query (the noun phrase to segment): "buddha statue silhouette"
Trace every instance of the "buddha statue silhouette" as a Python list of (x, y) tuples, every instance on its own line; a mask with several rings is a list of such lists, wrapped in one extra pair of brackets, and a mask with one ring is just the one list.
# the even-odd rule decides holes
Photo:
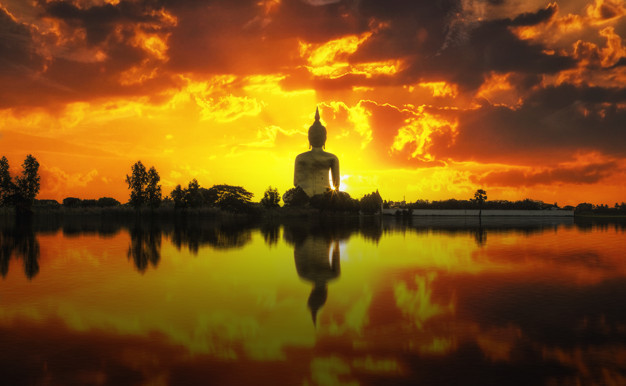
[[(324, 151), (327, 134), (326, 128), (321, 124), (320, 119), (319, 110), (316, 108), (315, 120), (308, 130), (308, 136), (310, 147), (309, 151), (300, 154), (295, 158), (294, 179), (294, 186), (299, 187), (310, 197), (321, 194), (333, 189), (338, 191), (340, 182), (339, 165), (339, 160), (334, 154)], [(329, 176), (329, 169), (332, 175), (332, 188), (331, 186)]]

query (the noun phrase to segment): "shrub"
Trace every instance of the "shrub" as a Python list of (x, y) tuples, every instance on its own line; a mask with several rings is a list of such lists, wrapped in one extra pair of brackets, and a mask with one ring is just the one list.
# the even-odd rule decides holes
[(383, 202), (382, 198), (378, 191), (368, 194), (361, 198), (359, 205), (361, 212), (366, 214), (370, 214), (379, 213), (381, 210), (381, 206)]
[(304, 206), (309, 203), (309, 198), (302, 188), (298, 186), (299, 187), (292, 188), (286, 191), (282, 198), (283, 198), (284, 206), (289, 207), (300, 207)]
[(269, 186), (267, 190), (264, 192), (264, 196), (261, 200), (260, 202), (264, 207), (268, 208), (272, 208), (279, 207), (280, 197), (278, 190)]

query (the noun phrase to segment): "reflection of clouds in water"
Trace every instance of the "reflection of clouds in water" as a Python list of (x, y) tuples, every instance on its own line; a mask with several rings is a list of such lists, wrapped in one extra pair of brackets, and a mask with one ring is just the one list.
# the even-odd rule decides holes
[(416, 288), (412, 289), (403, 281), (394, 285), (394, 292), (396, 305), (407, 315), (414, 321), (418, 329), (422, 329), (425, 322), (434, 317), (454, 312), (455, 307), (453, 302), (446, 304), (436, 304), (432, 298), (432, 285), (438, 274), (432, 272), (424, 276), (416, 275), (415, 280)]
[(344, 378), (350, 375), (351, 371), (350, 363), (348, 363), (342, 358), (338, 356), (331, 356), (329, 357), (322, 357), (314, 358), (311, 362), (311, 373), (314, 384), (323, 385), (337, 385), (354, 386), (360, 384), (356, 381), (346, 381), (342, 382), (340, 378)]

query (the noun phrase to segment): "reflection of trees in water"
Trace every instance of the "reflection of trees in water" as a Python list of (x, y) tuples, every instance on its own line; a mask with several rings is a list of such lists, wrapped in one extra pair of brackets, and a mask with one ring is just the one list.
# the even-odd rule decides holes
[(216, 249), (222, 249), (239, 248), (251, 241), (251, 232), (252, 224), (245, 222), (229, 222), (225, 223), (213, 222), (177, 222), (174, 227), (171, 238), (173, 243), (179, 250), (183, 247), (187, 247), (192, 253), (197, 254), (200, 247), (204, 245), (210, 246)]
[(147, 228), (139, 224), (135, 224), (129, 231), (131, 239), (127, 254), (128, 258), (133, 260), (135, 266), (139, 272), (144, 273), (150, 264), (151, 265), (156, 268), (160, 260), (161, 255), (160, 254), (162, 235), (161, 229), (155, 224), (150, 224)]
[(271, 247), (278, 244), (280, 232), (280, 227), (278, 223), (274, 222), (265, 222), (260, 227), (260, 231), (263, 237), (266, 244)]
[(119, 233), (122, 228), (123, 224), (116, 221), (111, 221), (94, 218), (90, 216), (83, 218), (79, 216), (74, 216), (63, 220), (62, 225), (62, 230), (65, 237), (75, 237), (87, 235), (97, 235), (101, 237), (111, 237)]
[(8, 273), (9, 264), (12, 257), (23, 260), (24, 275), (30, 280), (39, 273), (40, 244), (33, 229), (32, 223), (28, 220), (16, 221), (14, 226), (7, 228), (3, 228), (0, 234), (0, 273), (4, 279)]
[(597, 229), (604, 231), (609, 231), (612, 227), (615, 231), (622, 232), (626, 231), (626, 218), (622, 218), (616, 217), (613, 218), (609, 217), (575, 217), (574, 220), (577, 229), (587, 232), (591, 232), (592, 230)]
[(361, 219), (359, 228), (360, 232), (365, 239), (374, 241), (377, 245), (383, 234), (382, 218), (379, 216), (374, 216), (372, 217), (365, 217)]
[(476, 243), (478, 246), (482, 246), (486, 244), (487, 238), (487, 233), (483, 227), (479, 226), (475, 231), (474, 236)]

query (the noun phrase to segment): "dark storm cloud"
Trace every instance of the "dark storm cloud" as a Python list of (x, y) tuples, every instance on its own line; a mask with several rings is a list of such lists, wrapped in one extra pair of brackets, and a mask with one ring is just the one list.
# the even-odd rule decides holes
[(202, 73), (273, 73), (304, 65), (304, 60), (297, 55), (299, 42), (320, 43), (350, 34), (357, 34), (368, 30), (367, 20), (355, 16), (355, 9), (352, 2), (337, 2), (321, 5), (315, 5), (300, 1), (291, 0), (282, 2), (278, 7), (266, 14), (258, 2), (217, 2), (201, 6), (190, 6), (170, 9), (180, 21), (170, 37), (170, 68), (175, 71), (194, 71)]
[(611, 68), (621, 67), (622, 66), (626, 66), (626, 57), (621, 57)]
[[(558, 8), (553, 4), (532, 13), (523, 13), (512, 18), (482, 21), (466, 21), (473, 17), (462, 6), (460, 1), (397, 1), (390, 2), (363, 1), (349, 5), (345, 3), (336, 4), (331, 7), (315, 7), (317, 15), (307, 10), (301, 2), (287, 2), (291, 8), (281, 7), (280, 16), (291, 24), (289, 31), (303, 31), (300, 36), (306, 41), (328, 40), (344, 34), (357, 34), (369, 29), (373, 34), (347, 59), (353, 64), (401, 59), (405, 62), (401, 73), (389, 76), (367, 77), (352, 76), (330, 79), (320, 84), (323, 89), (336, 89), (383, 84), (389, 85), (410, 84), (421, 81), (446, 81), (458, 84), (463, 90), (474, 91), (483, 83), (485, 76), (491, 72), (507, 73), (513, 72), (533, 77), (542, 74), (551, 74), (574, 67), (577, 63), (575, 59), (559, 54), (547, 54), (545, 46), (522, 40), (512, 32), (511, 27), (536, 25), (551, 20)], [(313, 26), (309, 27), (307, 21), (315, 21), (317, 26), (319, 17), (333, 21), (322, 30)], [(279, 25), (280, 18), (271, 25)]]
[(84, 28), (87, 34), (87, 41), (91, 44), (98, 44), (105, 40), (112, 32), (117, 25), (123, 23), (156, 22), (160, 20), (149, 12), (154, 9), (150, 6), (150, 2), (139, 3), (127, 1), (120, 1), (117, 5), (107, 4), (85, 8), (80, 8), (73, 4), (66, 1), (55, 1), (47, 3), (40, 2), (45, 12), (45, 16), (62, 20), (72, 26), (80, 27)]
[(539, 24), (543, 22), (547, 21), (552, 18), (558, 9), (557, 3), (549, 4), (545, 9), (541, 9), (534, 13), (524, 13), (519, 15), (513, 19), (510, 23), (510, 25), (515, 26), (530, 26)]
[(31, 30), (24, 24), (14, 21), (12, 17), (0, 6), (0, 108), (12, 105), (16, 99), (30, 99), (31, 95), (24, 95), (24, 90), (32, 85), (35, 80), (37, 73), (43, 69), (44, 59), (36, 52), (32, 37)]
[(185, 72), (190, 71), (201, 73), (264, 73), (279, 70), (281, 63), (288, 64), (281, 59), (286, 56), (286, 48), (293, 51), (297, 46), (295, 41), (284, 48), (284, 42), (263, 38), (261, 25), (262, 21), (256, 19), (260, 11), (259, 7), (228, 2), (195, 7), (187, 7), (174, 10), (179, 23), (169, 38), (169, 70)]
[(458, 113), (459, 132), (454, 144), (444, 143), (434, 143), (432, 151), (439, 156), (447, 156), (459, 160), (477, 160), (491, 162), (509, 162), (513, 159), (534, 163), (562, 156), (569, 160), (576, 150), (599, 151), (608, 155), (621, 156), (626, 155), (626, 132), (624, 124), (626, 120), (626, 110), (618, 106), (626, 100), (626, 88), (578, 87), (566, 84), (560, 86), (540, 89), (527, 97), (524, 104), (517, 109), (486, 104), (477, 109)]
[[(480, 22), (473, 26), (457, 27), (457, 38), (449, 38), (454, 30), (449, 30), (446, 36), (441, 32), (454, 27), (454, 23), (447, 26), (432, 26), (424, 36), (429, 36), (430, 44), (406, 44), (406, 48), (389, 54), (407, 58), (408, 66), (399, 76), (405, 84), (427, 79), (435, 79), (453, 82), (468, 90), (475, 90), (482, 84), (485, 75), (493, 71), (501, 73), (513, 72), (527, 74), (549, 74), (574, 67), (577, 62), (571, 58), (557, 54), (551, 55), (545, 53), (545, 46), (522, 40), (511, 31), (510, 26), (534, 25), (550, 19), (556, 10), (556, 6), (549, 6), (534, 13), (522, 14), (513, 19), (508, 19)], [(419, 36), (419, 29), (416, 26), (409, 36)], [(447, 36), (449, 40), (443, 40)]]
[[(33, 4), (40, 18), (60, 21), (60, 33), (73, 37), (69, 39), (59, 39), (42, 29), (36, 28), (31, 31), (42, 34), (34, 37), (26, 26), (16, 23), (0, 8), (0, 33), (8, 38), (0, 40), (0, 67), (4, 66), (22, 70), (34, 67), (39, 71), (23, 72), (20, 76), (4, 79), (0, 97), (0, 107), (62, 104), (67, 102), (105, 97), (151, 94), (172, 84), (166, 76), (127, 86), (122, 85), (120, 81), (121, 74), (132, 67), (140, 65), (150, 58), (150, 53), (137, 45), (137, 32), (154, 33), (167, 31), (171, 26), (164, 21), (159, 4), (152, 1), (138, 2), (122, 1), (115, 5), (107, 4), (80, 8), (69, 1), (55, 1), (47, 3), (42, 1)], [(37, 41), (42, 52), (46, 52), (46, 69), (42, 67), (43, 59), (35, 53), (33, 41)], [(76, 32), (85, 30), (86, 40), (77, 39)], [(101, 53), (102, 57), (96, 59), (95, 52)]]
[(345, 35), (365, 32), (368, 28), (368, 20), (358, 15), (358, 1), (346, 1), (322, 2), (318, 5), (296, 0), (288, 0), (282, 2), (276, 13), (271, 16), (271, 23), (267, 28), (267, 33), (271, 36), (278, 38), (290, 36), (309, 42), (319, 43), (338, 38)]
[(455, 15), (462, 11), (461, 2), (452, 0), (448, 1), (404, 1), (400, 0), (385, 2), (372, 0), (361, 2), (358, 8), (358, 15), (365, 20), (373, 21), (384, 24), (375, 32), (369, 40), (362, 45), (352, 58), (355, 62), (363, 62), (402, 58), (407, 56), (422, 55), (430, 56), (436, 54), (445, 43), (451, 31), (450, 23)]
[(0, 75), (26, 75), (29, 70), (39, 69), (43, 62), (41, 57), (35, 52), (30, 29), (25, 25), (15, 21), (11, 17), (4, 9), (0, 7)]
[(492, 172), (483, 177), (476, 178), (476, 183), (491, 186), (500, 186), (517, 187), (521, 186), (550, 185), (555, 183), (576, 184), (593, 184), (611, 176), (618, 170), (618, 166), (616, 162), (607, 162), (605, 163), (596, 163), (584, 166), (568, 167), (558, 167), (538, 172), (526, 173), (518, 170), (498, 172)]

